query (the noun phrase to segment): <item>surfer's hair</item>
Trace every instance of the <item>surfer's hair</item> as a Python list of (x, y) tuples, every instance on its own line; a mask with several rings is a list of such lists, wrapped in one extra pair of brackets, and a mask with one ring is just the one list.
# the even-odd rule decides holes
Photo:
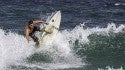
[(28, 23), (28, 25), (32, 24), (33, 22), (31, 19)]

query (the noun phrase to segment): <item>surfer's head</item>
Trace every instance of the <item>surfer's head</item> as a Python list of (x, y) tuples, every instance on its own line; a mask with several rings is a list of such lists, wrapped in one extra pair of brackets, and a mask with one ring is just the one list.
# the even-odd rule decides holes
[(34, 25), (32, 20), (31, 19), (28, 23), (28, 27), (30, 28), (34, 28)]
[(32, 24), (33, 22), (31, 19), (28, 23), (28, 25)]

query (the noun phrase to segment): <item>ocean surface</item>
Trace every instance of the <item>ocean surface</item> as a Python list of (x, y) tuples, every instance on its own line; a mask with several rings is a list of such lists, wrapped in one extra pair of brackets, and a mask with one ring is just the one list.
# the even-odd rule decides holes
[[(0, 0), (0, 70), (124, 70), (125, 68), (125, 14), (125, 0)], [(40, 48), (39, 49), (35, 48), (34, 43), (31, 38), (31, 40), (29, 44), (28, 44), (24, 34), (24, 30), (26, 25), (29, 20), (45, 20), (45, 22), (49, 15), (50, 16), (52, 12), (53, 12), (60, 10), (61, 12), (61, 23), (59, 31), (55, 39), (54, 40), (52, 45), (47, 46)]]

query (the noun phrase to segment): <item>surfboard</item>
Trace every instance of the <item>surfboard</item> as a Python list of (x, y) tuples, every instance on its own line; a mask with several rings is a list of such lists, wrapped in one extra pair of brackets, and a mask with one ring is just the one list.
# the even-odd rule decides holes
[(42, 33), (40, 38), (39, 41), (39, 47), (41, 47), (47, 45), (51, 45), (54, 39), (55, 37), (56, 39), (56, 34), (58, 33), (60, 25), (61, 19), (61, 12), (59, 11), (55, 11), (57, 12), (52, 13), (52, 15), (48, 17), (49, 18), (45, 21), (48, 23), (49, 23), (45, 28), (45, 30), (51, 32), (50, 34), (49, 34), (45, 32)]

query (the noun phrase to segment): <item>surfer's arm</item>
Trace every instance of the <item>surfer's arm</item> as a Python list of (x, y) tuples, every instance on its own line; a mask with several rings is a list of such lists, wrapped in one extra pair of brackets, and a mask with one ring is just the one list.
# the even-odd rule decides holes
[(44, 24), (48, 25), (49, 24), (42, 20), (36, 20), (32, 22), (36, 25), (37, 24)]
[(29, 30), (27, 28), (25, 31), (26, 38), (29, 44)]

